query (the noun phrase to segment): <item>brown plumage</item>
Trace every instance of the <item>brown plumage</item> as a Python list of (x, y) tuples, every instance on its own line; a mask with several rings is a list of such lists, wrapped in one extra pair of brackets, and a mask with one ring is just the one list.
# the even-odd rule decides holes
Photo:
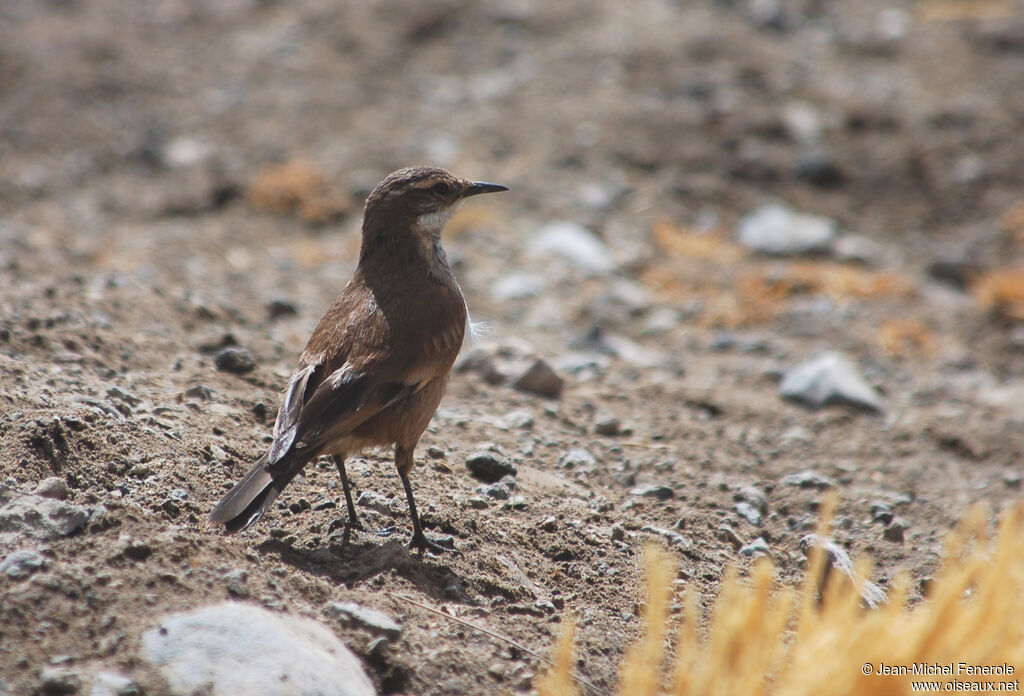
[(360, 258), (352, 279), (316, 326), (290, 380), (277, 419), (270, 449), (212, 510), (208, 521), (224, 525), (228, 532), (237, 532), (255, 523), (269, 509), (281, 491), (315, 456), (331, 454), (341, 475), (350, 525), (359, 526), (344, 462), (347, 455), (373, 445), (395, 445), (395, 463), (405, 489), (413, 525), (412, 548), (443, 550), (423, 535), (409, 481), (415, 447), (444, 394), (450, 370), (461, 347), (468, 321), (465, 301), (440, 244), (440, 233), (463, 199), (472, 195), (507, 190), (504, 186), (461, 179), (444, 170), (430, 167), (410, 167), (390, 174), (369, 194), (364, 214)]

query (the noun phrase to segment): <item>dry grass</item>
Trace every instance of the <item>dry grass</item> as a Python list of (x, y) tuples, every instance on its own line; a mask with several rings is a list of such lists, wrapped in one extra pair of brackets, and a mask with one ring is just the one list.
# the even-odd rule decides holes
[(246, 198), (255, 209), (278, 214), (296, 214), (305, 221), (311, 223), (326, 223), (351, 210), (352, 203), (347, 194), (330, 185), (328, 177), (311, 163), (299, 158), (283, 164), (270, 167), (259, 172), (249, 183), (246, 190)]
[[(641, 638), (626, 654), (620, 673), (620, 696), (768, 695), (799, 696), (815, 694), (898, 695), (914, 693), (910, 682), (937, 681), (947, 690), (971, 689), (971, 682), (1015, 682), (1019, 691), (1020, 670), (1024, 668), (1024, 521), (1024, 504), (1002, 514), (995, 537), (988, 535), (988, 513), (980, 508), (972, 509), (947, 539), (942, 569), (932, 584), (929, 597), (913, 608), (907, 606), (909, 578), (900, 574), (892, 585), (890, 602), (877, 610), (862, 609), (857, 586), (833, 572), (822, 589), (817, 585), (825, 562), (822, 553), (812, 552), (801, 589), (778, 588), (770, 562), (758, 563), (750, 579), (740, 579), (734, 569), (727, 572), (705, 637), (700, 629), (694, 595), (686, 593), (672, 669), (664, 670), (674, 563), (667, 551), (647, 550), (647, 597)], [(559, 642), (557, 666), (538, 683), (539, 696), (575, 696), (579, 693), (569, 678), (568, 631)], [(872, 673), (882, 664), (911, 668), (913, 664), (953, 665), (952, 676), (892, 676), (861, 673), (870, 665)], [(1012, 665), (1016, 673), (1008, 676), (956, 676), (957, 664), (973, 665)]]
[(1017, 321), (1024, 321), (1024, 268), (1010, 268), (991, 271), (977, 278), (971, 287), (977, 303), (985, 310), (992, 312), (1006, 319)]
[(930, 353), (935, 349), (936, 337), (923, 321), (916, 319), (886, 319), (878, 330), (878, 342), (887, 355), (894, 357), (905, 356), (909, 354), (925, 354)]
[(725, 231), (721, 229), (703, 232), (677, 226), (665, 219), (654, 224), (653, 231), (653, 240), (656, 246), (668, 256), (701, 261), (710, 261), (721, 264), (735, 263), (747, 256), (747, 252), (739, 245), (729, 240)]
[(740, 245), (732, 241), (724, 230), (697, 231), (662, 220), (653, 226), (652, 239), (660, 255), (639, 274), (639, 280), (662, 297), (678, 302), (697, 298), (706, 305), (700, 323), (705, 326), (732, 328), (755, 325), (771, 321), (784, 309), (787, 298), (803, 294), (824, 294), (838, 302), (854, 300), (889, 298), (909, 298), (915, 292), (912, 283), (900, 274), (869, 270), (858, 266), (818, 260), (783, 262), (753, 257)]

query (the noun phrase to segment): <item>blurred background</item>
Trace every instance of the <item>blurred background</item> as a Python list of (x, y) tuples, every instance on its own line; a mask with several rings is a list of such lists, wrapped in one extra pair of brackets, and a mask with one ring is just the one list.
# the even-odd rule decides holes
[[(575, 306), (576, 313), (501, 304), (543, 294), (582, 267), (585, 277), (617, 272), (708, 324), (733, 326), (767, 318), (743, 304), (792, 292), (778, 284), (791, 270), (735, 269), (750, 249), (723, 249), (741, 219), (773, 202), (785, 205), (781, 227), (799, 227), (802, 212), (826, 217), (808, 239), (769, 253), (812, 254), (873, 266), (928, 272), (957, 288), (1016, 258), (1024, 228), (1020, 194), (1024, 169), (1024, 29), (1020, 3), (1001, 0), (922, 0), (902, 3), (763, 0), (597, 2), (501, 0), (343, 2), (262, 0), (107, 2), (103, 0), (6, 1), (0, 8), (0, 192), (6, 257), (33, 271), (33, 262), (125, 271), (152, 284), (186, 284), (194, 293), (265, 296), (298, 283), (296, 300), (311, 308), (327, 302), (353, 260), (362, 200), (388, 171), (419, 162), (443, 166), (467, 177), (499, 181), (513, 187), (513, 194), (473, 207), (452, 229), (454, 256), (473, 259), (465, 281), (484, 313), (556, 323), (569, 318), (579, 331), (600, 307)], [(509, 266), (534, 268), (495, 285)], [(536, 234), (557, 220), (574, 223), (547, 236)], [(596, 243), (598, 259), (572, 259)], [(798, 277), (786, 286), (829, 282)], [(296, 264), (314, 275), (296, 276)]]

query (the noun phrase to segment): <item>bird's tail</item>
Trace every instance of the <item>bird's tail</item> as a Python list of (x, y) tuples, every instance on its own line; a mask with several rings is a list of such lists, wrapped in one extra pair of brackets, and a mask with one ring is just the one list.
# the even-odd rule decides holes
[(225, 495), (208, 516), (208, 523), (213, 524), (223, 524), (228, 534), (244, 530), (258, 521), (274, 502), (280, 493), (317, 453), (310, 448), (292, 450), (272, 466), (268, 466), (267, 454), (260, 458), (240, 481)]

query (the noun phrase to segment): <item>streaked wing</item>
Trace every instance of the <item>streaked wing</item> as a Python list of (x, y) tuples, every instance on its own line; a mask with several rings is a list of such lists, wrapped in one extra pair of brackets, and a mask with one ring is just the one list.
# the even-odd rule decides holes
[(273, 432), (273, 441), (268, 456), (268, 464), (272, 465), (281, 459), (291, 448), (295, 440), (299, 415), (305, 401), (305, 394), (311, 378), (320, 365), (310, 364), (298, 370), (292, 375), (286, 392), (284, 401), (278, 413)]
[(299, 442), (314, 445), (344, 436), (403, 396), (412, 392), (416, 385), (387, 381), (373, 375), (353, 369), (346, 365), (323, 380), (309, 397), (303, 406), (297, 422), (297, 438)]

